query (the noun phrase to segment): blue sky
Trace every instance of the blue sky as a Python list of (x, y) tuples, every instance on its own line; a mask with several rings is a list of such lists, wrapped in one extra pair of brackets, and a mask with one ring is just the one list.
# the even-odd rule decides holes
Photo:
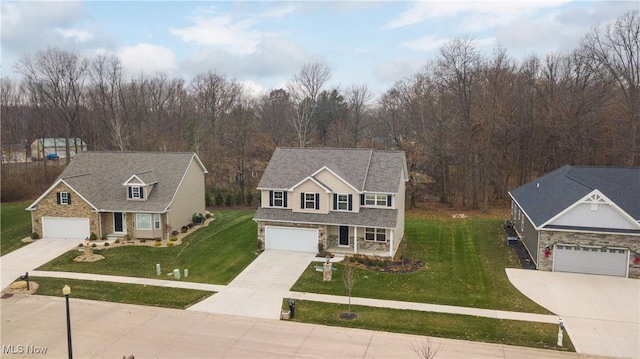
[(441, 45), (455, 37), (471, 37), (481, 52), (488, 54), (498, 46), (504, 47), (509, 55), (517, 59), (533, 53), (543, 56), (550, 52), (569, 51), (577, 46), (581, 37), (597, 26), (612, 22), (626, 12), (640, 7), (637, 1), (426, 1), (416, 2), (394, 1), (234, 1), (67, 1), (45, 2), (3, 0), (0, 4), (2, 26), (1, 43), (2, 76), (15, 77), (13, 66), (23, 54), (32, 54), (49, 46), (78, 51), (90, 58), (99, 53), (110, 53), (119, 56), (130, 75), (163, 73), (188, 80), (194, 75), (211, 70), (243, 83), (256, 92), (283, 87), (306, 63), (319, 62), (331, 68), (330, 87), (366, 84), (377, 94), (389, 89), (393, 83), (418, 72), (428, 61), (436, 58)]

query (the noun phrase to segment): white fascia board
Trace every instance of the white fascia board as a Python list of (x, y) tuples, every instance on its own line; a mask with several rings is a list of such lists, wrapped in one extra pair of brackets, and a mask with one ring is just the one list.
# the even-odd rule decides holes
[(332, 193), (331, 189), (330, 189), (320, 182), (313, 177), (312, 176), (308, 176), (287, 190), (292, 192), (295, 188), (299, 186), (303, 183), (309, 180), (310, 180), (316, 184), (323, 189), (324, 189), (325, 193)]
[(208, 174), (208, 171), (197, 155), (198, 154), (194, 153), (192, 159), (192, 161), (195, 160), (201, 168), (203, 170), (204, 174)]
[(597, 188), (576, 202), (559, 213), (555, 216), (551, 218), (540, 226), (541, 228), (551, 223), (577, 206), (585, 202), (589, 198), (594, 195), (596, 195), (604, 199), (606, 204), (611, 206), (621, 215), (631, 223), (637, 228), (640, 229), (640, 224), (631, 216), (625, 211), (618, 206), (615, 202), (611, 200), (601, 192)]
[(334, 176), (358, 193), (363, 193), (352, 185), (348, 182), (338, 175), (328, 167), (327, 166), (323, 166), (323, 167), (316, 171), (317, 172), (312, 173), (310, 177), (313, 177), (324, 170), (326, 170), (332, 174)]
[(36, 209), (38, 203), (46, 196), (53, 191), (55, 187), (62, 183), (69, 187), (73, 192), (75, 194), (92, 207), (95, 212), (99, 212), (99, 210), (90, 202), (63, 179), (59, 179), (51, 185), (47, 191), (46, 191), (28, 207), (27, 206), (26, 210), (32, 211)]
[(141, 183), (136, 183), (135, 186), (142, 185), (142, 186), (146, 186), (147, 184), (135, 174), (131, 176), (121, 185), (127, 186), (131, 185), (130, 183), (134, 178), (138, 180)]

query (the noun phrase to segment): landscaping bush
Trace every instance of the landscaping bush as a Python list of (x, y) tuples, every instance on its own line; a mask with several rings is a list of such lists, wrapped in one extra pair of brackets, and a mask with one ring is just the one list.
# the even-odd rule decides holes
[(92, 241), (98, 240), (96, 239), (98, 238), (97, 235), (93, 232), (91, 232), (89, 239)]
[(226, 197), (224, 202), (225, 206), (231, 206), (233, 201), (233, 197), (232, 197), (231, 193), (227, 193)]
[(176, 241), (177, 241), (177, 237), (176, 236), (172, 236), (170, 239), (171, 242)]
[(167, 245), (167, 247), (170, 247), (174, 245), (174, 243), (172, 242), (168, 242)]
[(176, 230), (173, 230), (171, 233), (172, 236), (176, 236), (180, 233)]
[(94, 242), (91, 246), (93, 247), (91, 248), (96, 248), (97, 246), (96, 242), (95, 244)]
[(104, 245), (104, 247), (108, 247), (110, 245), (109, 242), (105, 242)]
[(113, 242), (117, 244), (121, 242), (119, 241), (121, 240), (117, 239)]
[(39, 239), (39, 234), (36, 232), (32, 232), (30, 236), (32, 240), (33, 239)]
[(253, 192), (251, 191), (250, 190), (247, 194), (246, 201), (247, 205), (252, 205), (253, 201)]
[(161, 242), (157, 241), (153, 244), (154, 247), (158, 247), (161, 246)]
[(242, 192), (240, 191), (238, 191), (236, 195), (235, 202), (236, 205), (242, 205), (244, 201), (244, 196)]
[(222, 206), (224, 201), (223, 198), (223, 196), (220, 190), (217, 190), (215, 196), (215, 205), (218, 206)]
[(186, 226), (182, 226), (181, 228), (181, 232), (183, 233), (186, 233), (188, 231), (189, 227), (185, 225)]

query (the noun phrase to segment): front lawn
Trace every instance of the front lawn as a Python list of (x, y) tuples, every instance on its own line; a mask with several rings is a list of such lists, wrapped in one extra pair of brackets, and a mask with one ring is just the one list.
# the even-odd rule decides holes
[(27, 245), (20, 240), (30, 235), (31, 229), (31, 219), (30, 212), (24, 209), (29, 206), (30, 202), (16, 202), (14, 203), (2, 203), (0, 206), (0, 238), (0, 255), (4, 255), (25, 245)]
[[(209, 226), (201, 228), (183, 239), (182, 244), (174, 247), (148, 247), (124, 246), (94, 251), (104, 256), (104, 261), (75, 263), (72, 259), (80, 254), (77, 250), (71, 251), (42, 266), (37, 270), (78, 272), (137, 277), (156, 278), (156, 264), (160, 264), (165, 274), (177, 269), (189, 269), (189, 277), (181, 280), (215, 284), (227, 284), (255, 259), (257, 246), (257, 227), (253, 219), (254, 211), (240, 210), (224, 210), (215, 212), (215, 220)], [(172, 279), (164, 274), (163, 279)]]
[[(411, 274), (395, 273), (384, 273), (363, 269), (354, 269), (353, 296), (384, 299), (514, 311), (538, 313), (550, 313), (522, 294), (509, 282), (504, 269), (508, 267), (519, 267), (519, 262), (512, 249), (505, 244), (505, 236), (500, 219), (490, 218), (442, 219), (426, 218), (420, 212), (408, 212), (405, 224), (405, 236), (407, 243), (406, 254), (407, 258), (424, 260), (427, 265), (424, 269)], [(321, 273), (316, 272), (312, 263), (293, 287), (293, 291), (341, 295), (347, 295), (341, 276), (344, 271), (344, 264), (335, 264), (334, 280), (323, 283)], [(398, 255), (403, 251), (401, 246)]]
[(70, 297), (83, 299), (152, 306), (181, 309), (185, 309), (206, 298), (212, 295), (213, 292), (199, 290), (142, 285), (108, 282), (100, 282), (71, 279), (56, 278), (30, 277), (30, 281), (38, 283), (39, 286), (37, 292), (38, 295), (56, 296), (62, 296), (62, 288), (67, 284), (71, 289)]
[[(551, 324), (497, 319), (462, 315), (382, 308), (351, 305), (351, 312), (357, 314), (357, 318), (350, 320), (339, 319), (338, 314), (348, 312), (348, 306), (339, 304), (299, 300), (295, 303), (295, 314), (294, 321), (334, 326), (357, 328), (410, 334), (455, 339), (511, 345), (567, 351), (576, 351), (568, 335), (564, 335), (563, 347), (557, 347), (558, 324)], [(287, 306), (285, 302), (283, 307)]]

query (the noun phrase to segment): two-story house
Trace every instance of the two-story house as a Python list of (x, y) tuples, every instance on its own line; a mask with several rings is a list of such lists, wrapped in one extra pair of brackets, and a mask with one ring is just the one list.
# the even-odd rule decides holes
[(207, 171), (195, 153), (139, 152), (81, 152), (76, 155), (49, 189), (26, 209), (31, 211), (32, 230), (42, 237), (53, 238), (86, 239), (92, 232), (98, 236), (142, 238), (148, 239), (169, 237), (172, 230), (178, 230), (191, 221), (193, 214), (205, 212), (204, 178)]
[(258, 225), (259, 248), (312, 252), (316, 253), (322, 248), (333, 253), (374, 255), (393, 257), (404, 235), (405, 200), (405, 182), (409, 181), (404, 151), (380, 151), (368, 149), (284, 148), (276, 148), (257, 187), (260, 192), (261, 204), (254, 217)]

